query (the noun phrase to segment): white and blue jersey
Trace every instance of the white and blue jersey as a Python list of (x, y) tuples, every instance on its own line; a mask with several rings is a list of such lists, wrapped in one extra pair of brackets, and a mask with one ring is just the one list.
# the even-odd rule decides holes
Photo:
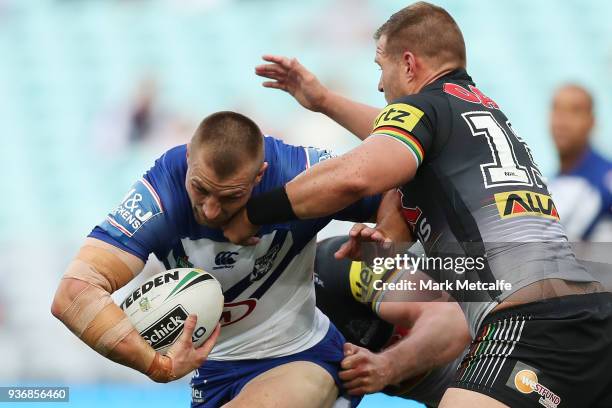
[[(302, 220), (281, 224), (263, 226), (258, 234), (260, 241), (256, 246), (239, 246), (228, 241), (220, 230), (198, 224), (193, 215), (192, 207), (185, 188), (187, 166), (186, 146), (182, 145), (167, 151), (144, 176), (133, 185), (121, 202), (88, 236), (107, 242), (136, 256), (145, 261), (152, 252), (169, 268), (182, 267), (196, 267), (207, 271), (216, 277), (222, 286), (225, 298), (225, 305), (221, 320), (223, 328), (215, 347), (210, 355), (210, 360), (236, 360), (270, 358), (290, 355), (309, 349), (323, 339), (330, 325), (328, 318), (316, 309), (313, 279), (313, 266), (316, 249), (316, 234), (333, 219), (365, 221), (374, 215), (379, 203), (379, 197), (366, 198), (330, 217)], [(288, 145), (277, 139), (265, 136), (265, 160), (269, 165), (261, 182), (252, 190), (254, 195), (282, 186), (312, 165), (330, 157), (328, 151)]]
[(568, 239), (576, 241), (582, 240), (591, 241), (612, 241), (612, 163), (589, 148), (580, 161), (571, 171), (559, 174), (550, 184), (550, 189), (555, 199), (562, 222), (567, 230)]

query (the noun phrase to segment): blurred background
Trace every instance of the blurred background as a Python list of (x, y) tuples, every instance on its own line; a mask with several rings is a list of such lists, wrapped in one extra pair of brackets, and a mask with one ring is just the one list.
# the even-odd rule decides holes
[[(275, 0), (0, 0), (0, 184), (3, 190), (0, 205), (0, 339), (0, 385), (32, 384), (71, 385), (71, 406), (126, 405), (131, 401), (150, 406), (187, 406), (191, 395), (186, 380), (168, 385), (151, 384), (144, 376), (105, 360), (86, 347), (52, 317), (48, 310), (59, 279), (87, 233), (116, 205), (132, 183), (169, 147), (186, 142), (203, 116), (219, 110), (236, 110), (253, 118), (265, 132), (292, 143), (324, 147), (341, 154), (357, 144), (357, 139), (324, 117), (304, 110), (285, 93), (263, 88), (254, 70), (264, 52), (296, 57), (329, 87), (365, 103), (384, 107), (384, 98), (376, 89), (379, 73), (374, 63), (373, 33), (392, 13), (411, 3), (386, 0), (319, 0), (295, 2)], [(567, 82), (582, 84), (594, 99), (594, 126), (571, 126), (580, 120), (581, 106), (568, 110), (569, 133), (576, 132), (574, 153), (585, 147), (580, 138), (590, 137), (590, 145), (603, 157), (612, 157), (612, 23), (612, 2), (604, 0), (475, 1), (437, 1), (453, 15), (464, 33), (468, 54), (468, 70), (481, 90), (496, 101), (511, 120), (514, 130), (528, 142), (544, 176), (558, 180), (560, 160), (550, 127), (552, 100), (557, 88)], [(575, 192), (601, 189), (602, 212), (611, 211), (604, 190), (612, 191), (612, 174), (601, 170), (596, 177), (602, 183), (590, 190), (565, 190), (569, 205), (581, 205), (586, 196)], [(366, 398), (362, 406), (411, 406), (408, 402), (377, 395)], [(347, 224), (333, 224), (320, 237), (347, 232)], [(600, 228), (604, 238), (612, 229), (605, 222)], [(584, 230), (577, 230), (575, 239), (589, 239)]]

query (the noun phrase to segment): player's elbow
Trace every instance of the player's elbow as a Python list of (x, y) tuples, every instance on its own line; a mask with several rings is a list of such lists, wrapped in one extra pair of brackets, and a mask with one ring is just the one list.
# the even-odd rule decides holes
[(89, 284), (86, 282), (80, 280), (69, 278), (63, 278), (60, 282), (51, 305), (51, 314), (58, 319), (61, 320), (64, 313), (68, 307), (72, 304), (75, 299)]

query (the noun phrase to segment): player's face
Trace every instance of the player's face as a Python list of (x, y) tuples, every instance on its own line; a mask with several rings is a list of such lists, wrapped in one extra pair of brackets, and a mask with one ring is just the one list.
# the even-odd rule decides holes
[(376, 53), (375, 62), (379, 65), (381, 73), (378, 88), (379, 92), (384, 92), (385, 100), (389, 103), (407, 94), (403, 82), (401, 73), (402, 69), (401, 59), (393, 57), (386, 53), (385, 49), (386, 45), (386, 36), (382, 35), (378, 40), (376, 46)]
[(581, 150), (587, 142), (590, 133), (594, 123), (594, 120), (588, 96), (582, 90), (571, 87), (567, 87), (560, 90), (554, 95), (551, 116), (551, 131), (553, 138), (558, 150), (561, 155)]
[(246, 205), (254, 186), (260, 181), (267, 166), (265, 162), (260, 166), (256, 163), (248, 160), (241, 164), (232, 175), (224, 178), (219, 178), (211, 167), (205, 153), (190, 154), (188, 160), (188, 167), (186, 179), (186, 189), (191, 202), (194, 216), (198, 223), (213, 228), (218, 228), (227, 223), (236, 212)]

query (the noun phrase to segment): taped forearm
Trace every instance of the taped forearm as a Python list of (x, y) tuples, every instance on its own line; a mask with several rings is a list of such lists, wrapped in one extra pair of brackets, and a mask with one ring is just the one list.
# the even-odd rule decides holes
[(54, 313), (68, 328), (86, 344), (107, 358), (135, 369), (148, 375), (157, 382), (169, 381), (173, 378), (170, 358), (158, 355), (144, 339), (138, 334), (126, 315), (111, 299), (110, 294), (122, 287), (133, 278), (132, 270), (115, 254), (95, 246), (83, 246), (65, 273), (53, 305)]

